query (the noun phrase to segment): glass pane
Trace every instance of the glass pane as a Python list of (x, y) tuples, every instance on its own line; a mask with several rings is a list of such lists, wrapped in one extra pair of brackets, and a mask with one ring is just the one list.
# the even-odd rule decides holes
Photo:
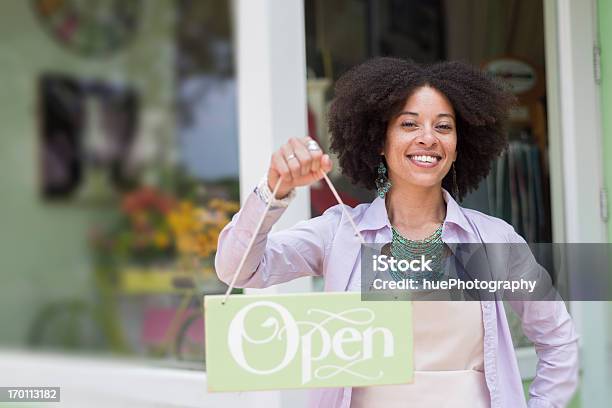
[(0, 153), (2, 203), (3, 221), (0, 238), (5, 254), (0, 261), (2, 271), (0, 344), (4, 346), (109, 353), (195, 362), (200, 368), (204, 359), (204, 334), (201, 304), (202, 294), (223, 293), (226, 286), (215, 277), (213, 262), (218, 234), (238, 208), (239, 191), (235, 83), (229, 1), (97, 1), (2, 1), (0, 12), (13, 17), (0, 41), (0, 75), (5, 78), (0, 113), (4, 128)]

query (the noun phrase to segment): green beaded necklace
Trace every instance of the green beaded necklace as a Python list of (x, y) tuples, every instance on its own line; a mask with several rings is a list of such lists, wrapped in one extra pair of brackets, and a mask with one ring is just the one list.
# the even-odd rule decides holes
[(444, 246), (442, 239), (442, 234), (443, 224), (439, 224), (441, 225), (429, 236), (421, 240), (411, 240), (403, 236), (397, 231), (395, 227), (392, 227), (392, 239), (390, 252), (393, 257), (398, 260), (405, 260), (410, 261), (414, 259), (420, 259), (423, 254), (426, 260), (433, 260), (430, 264), (432, 271), (409, 271), (405, 273), (398, 271), (390, 271), (392, 277), (397, 281), (405, 279), (413, 279), (420, 282), (422, 279), (433, 280), (438, 280), (442, 277), (443, 273), (441, 266), (443, 258)]

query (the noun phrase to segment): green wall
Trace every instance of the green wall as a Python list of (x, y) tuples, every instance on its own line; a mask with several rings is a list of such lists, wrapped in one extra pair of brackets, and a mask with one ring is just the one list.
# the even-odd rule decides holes
[[(140, 93), (144, 111), (171, 111), (174, 69), (173, 46), (174, 1), (143, 1), (140, 29), (128, 47), (105, 59), (89, 59), (80, 57), (60, 46), (45, 31), (34, 13), (29, 0), (3, 0), (0, 4), (0, 321), (0, 345), (18, 345), (23, 343), (32, 318), (41, 305), (49, 301), (68, 297), (88, 299), (92, 293), (91, 264), (87, 250), (86, 235), (93, 219), (103, 218), (108, 209), (101, 206), (87, 206), (76, 204), (49, 204), (41, 201), (38, 194), (38, 144), (36, 102), (36, 86), (39, 75), (44, 72), (55, 71), (87, 78), (126, 81), (134, 86)], [(171, 120), (165, 126), (166, 137), (171, 137), (173, 125)]]
[[(604, 175), (609, 201), (612, 193), (612, 160), (609, 160), (612, 153), (612, 1), (608, 0), (599, 0), (598, 8), (599, 28), (599, 39), (601, 50), (601, 67), (602, 81), (601, 85), (602, 105), (602, 117), (604, 153)], [(612, 222), (608, 221), (608, 239), (612, 238)]]
[[(610, 200), (612, 197), (612, 94), (612, 0), (599, 0), (598, 5), (598, 17), (599, 39), (601, 50), (601, 75), (602, 79), (601, 86), (601, 104), (603, 139), (603, 150), (604, 180), (608, 195), (608, 208), (609, 216), (612, 215), (612, 207)], [(608, 302), (608, 353), (612, 352), (612, 302)], [(612, 220), (608, 220), (608, 242), (612, 242)], [(612, 371), (612, 366), (607, 369)]]

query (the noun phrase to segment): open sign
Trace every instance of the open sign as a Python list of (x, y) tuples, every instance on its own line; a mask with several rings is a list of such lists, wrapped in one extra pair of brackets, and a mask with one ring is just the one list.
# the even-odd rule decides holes
[(357, 386), (411, 383), (413, 378), (412, 333), (412, 320), (411, 303), (383, 301), (364, 302), (358, 293), (313, 293), (309, 294), (235, 296), (222, 305), (223, 296), (205, 296), (205, 314), (207, 353), (206, 358), (209, 391), (232, 391)]

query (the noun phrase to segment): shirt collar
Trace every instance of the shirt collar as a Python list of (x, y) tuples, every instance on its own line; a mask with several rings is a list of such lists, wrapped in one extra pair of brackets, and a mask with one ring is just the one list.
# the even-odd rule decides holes
[(447, 210), (446, 214), (445, 223), (451, 223), (456, 225), (466, 232), (470, 234), (474, 234), (474, 231), (465, 214), (463, 210), (446, 189), (442, 189), (443, 193), (443, 197), (447, 204)]
[[(362, 232), (368, 230), (379, 230), (386, 226), (390, 228), (391, 226), (388, 216), (384, 199), (377, 196), (368, 207), (360, 220), (357, 224), (357, 228)], [(473, 230), (462, 209), (446, 189), (442, 189), (443, 195), (447, 208), (445, 223), (451, 223), (459, 227), (469, 234), (474, 234)]]

